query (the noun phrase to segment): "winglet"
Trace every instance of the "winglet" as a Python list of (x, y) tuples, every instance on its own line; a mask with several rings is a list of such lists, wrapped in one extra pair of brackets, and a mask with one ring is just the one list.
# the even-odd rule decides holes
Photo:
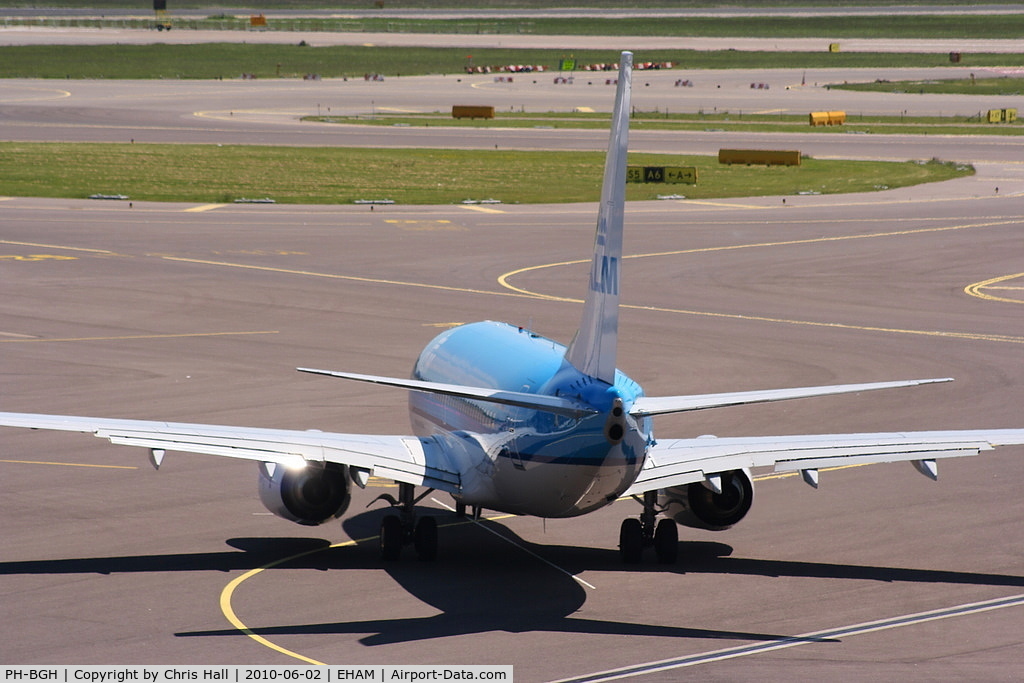
[(622, 52), (608, 151), (606, 161), (590, 276), (581, 325), (566, 354), (567, 361), (582, 372), (610, 384), (614, 383), (617, 345), (620, 268), (622, 254), (622, 242), (632, 63), (632, 52)]

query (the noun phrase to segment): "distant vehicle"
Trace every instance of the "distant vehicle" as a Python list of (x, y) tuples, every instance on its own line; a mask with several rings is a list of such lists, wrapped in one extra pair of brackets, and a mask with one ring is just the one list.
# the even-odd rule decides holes
[(156, 22), (153, 27), (158, 31), (171, 30), (172, 26), (170, 18), (167, 9), (167, 4), (166, 0), (154, 0), (153, 7), (156, 18)]
[(158, 468), (167, 451), (185, 451), (258, 461), (259, 493), (263, 504), (276, 515), (300, 524), (318, 525), (341, 516), (349, 505), (352, 483), (364, 488), (371, 474), (398, 482), (398, 496), (379, 496), (398, 512), (383, 517), (379, 543), (383, 559), (397, 560), (404, 545), (411, 544), (422, 559), (434, 559), (438, 548), (436, 517), (417, 512), (416, 486), (449, 493), (460, 511), (489, 509), (516, 514), (556, 518), (583, 515), (630, 496), (640, 503), (641, 513), (621, 524), (618, 544), (624, 562), (640, 562), (645, 547), (653, 546), (659, 562), (675, 562), (678, 550), (677, 524), (722, 531), (742, 520), (752, 506), (754, 489), (750, 468), (773, 465), (776, 471), (799, 471), (806, 482), (816, 488), (820, 467), (910, 460), (923, 475), (937, 477), (937, 459), (973, 455), (998, 445), (1024, 444), (1024, 429), (746, 437), (654, 439), (651, 417), (669, 413), (949, 381), (934, 379), (648, 398), (638, 384), (616, 368), (632, 53), (622, 54), (592, 260), (580, 328), (568, 347), (521, 327), (488, 321), (448, 329), (429, 343), (419, 356), (410, 379), (302, 368), (306, 372), (409, 389), (409, 411), (415, 436), (354, 434), (0, 412), (0, 425), (91, 433), (117, 444), (148, 448), (152, 464)]

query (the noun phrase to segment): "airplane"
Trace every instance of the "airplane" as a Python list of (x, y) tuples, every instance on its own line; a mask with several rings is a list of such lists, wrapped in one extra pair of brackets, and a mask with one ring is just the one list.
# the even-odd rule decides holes
[(151, 465), (159, 468), (168, 450), (256, 460), (261, 501), (273, 514), (301, 525), (319, 525), (343, 516), (351, 499), (352, 484), (365, 488), (371, 475), (396, 481), (399, 496), (378, 496), (395, 510), (382, 518), (379, 540), (383, 560), (398, 560), (405, 545), (412, 545), (420, 559), (435, 560), (439, 544), (436, 517), (417, 513), (416, 505), (433, 490), (450, 493), (460, 515), (488, 510), (547, 518), (573, 517), (595, 511), (625, 497), (640, 502), (640, 515), (623, 520), (618, 540), (622, 561), (635, 565), (651, 546), (659, 563), (677, 562), (679, 525), (722, 531), (740, 522), (751, 508), (754, 492), (752, 469), (772, 466), (776, 472), (799, 472), (806, 483), (817, 488), (822, 467), (909, 460), (920, 473), (936, 480), (938, 459), (976, 455), (997, 446), (1024, 444), (1024, 429), (656, 439), (651, 426), (654, 416), (713, 408), (947, 382), (942, 378), (677, 396), (646, 396), (639, 384), (616, 368), (632, 62), (632, 52), (622, 52), (592, 258), (581, 322), (575, 337), (567, 346), (525, 328), (487, 320), (447, 329), (426, 345), (408, 379), (299, 367), (301, 372), (407, 389), (413, 435), (369, 435), (5, 412), (0, 414), (0, 425), (90, 433), (116, 444), (148, 448)]

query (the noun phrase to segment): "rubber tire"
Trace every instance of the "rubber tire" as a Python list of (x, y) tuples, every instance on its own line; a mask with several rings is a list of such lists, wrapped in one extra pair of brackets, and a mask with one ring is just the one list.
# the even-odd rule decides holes
[(399, 559), (403, 542), (404, 530), (400, 518), (395, 515), (387, 515), (382, 519), (379, 539), (381, 556), (382, 560), (387, 561), (395, 561)]
[(414, 546), (419, 559), (423, 561), (433, 561), (436, 559), (438, 550), (438, 537), (436, 519), (430, 516), (425, 516), (420, 518), (416, 525), (414, 535)]
[(633, 518), (626, 518), (622, 523), (620, 530), (619, 544), (620, 554), (623, 562), (627, 564), (636, 564), (641, 563), (644, 545), (642, 525), (639, 519)]
[(678, 556), (678, 528), (676, 523), (673, 519), (662, 518), (657, 524), (654, 537), (654, 545), (657, 559), (660, 564), (675, 564)]

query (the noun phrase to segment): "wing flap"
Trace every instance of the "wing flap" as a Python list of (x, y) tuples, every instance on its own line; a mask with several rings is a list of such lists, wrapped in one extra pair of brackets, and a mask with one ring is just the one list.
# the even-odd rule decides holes
[(850, 452), (821, 451), (809, 454), (803, 454), (798, 459), (776, 461), (774, 468), (776, 472), (790, 472), (808, 469), (817, 469), (841, 465), (858, 465), (890, 462), (974, 456), (979, 454), (981, 450), (992, 447), (975, 444), (965, 444), (953, 443), (944, 448), (929, 447), (924, 444), (916, 445), (905, 450), (889, 449), (879, 452), (875, 449), (854, 449)]
[(118, 445), (136, 446), (152, 450), (185, 452), (278, 463), (289, 467), (300, 467), (307, 461), (331, 461), (364, 469), (376, 475), (401, 482), (427, 486), (450, 492), (459, 491), (461, 477), (442, 445), (433, 439), (408, 436), (381, 436), (325, 432), (258, 428), (20, 413), (0, 413), (0, 425), (7, 426), (89, 433)]
[(325, 434), (324, 457), (328, 461), (337, 462), (367, 469), (375, 476), (456, 493), (461, 485), (461, 478), (457, 467), (452, 464), (443, 446), (434, 439), (415, 437), (364, 437), (360, 435)]
[(634, 483), (623, 495), (632, 495), (652, 490), (698, 482), (715, 473), (744, 468), (773, 467), (775, 472), (790, 472), (840, 466), (888, 462), (934, 460), (944, 458), (973, 456), (997, 446), (1024, 444), (1024, 429), (1008, 429), (862, 434), (808, 435), (774, 437), (702, 438), (662, 440), (650, 449), (647, 461)]
[(114, 445), (135, 446), (154, 450), (186, 452), (276, 463), (292, 468), (302, 467), (305, 462), (314, 458), (305, 458), (299, 454), (276, 452), (267, 448), (260, 449), (225, 443), (202, 442), (195, 440), (150, 437), (142, 434), (119, 435), (97, 432), (96, 436), (107, 439)]

